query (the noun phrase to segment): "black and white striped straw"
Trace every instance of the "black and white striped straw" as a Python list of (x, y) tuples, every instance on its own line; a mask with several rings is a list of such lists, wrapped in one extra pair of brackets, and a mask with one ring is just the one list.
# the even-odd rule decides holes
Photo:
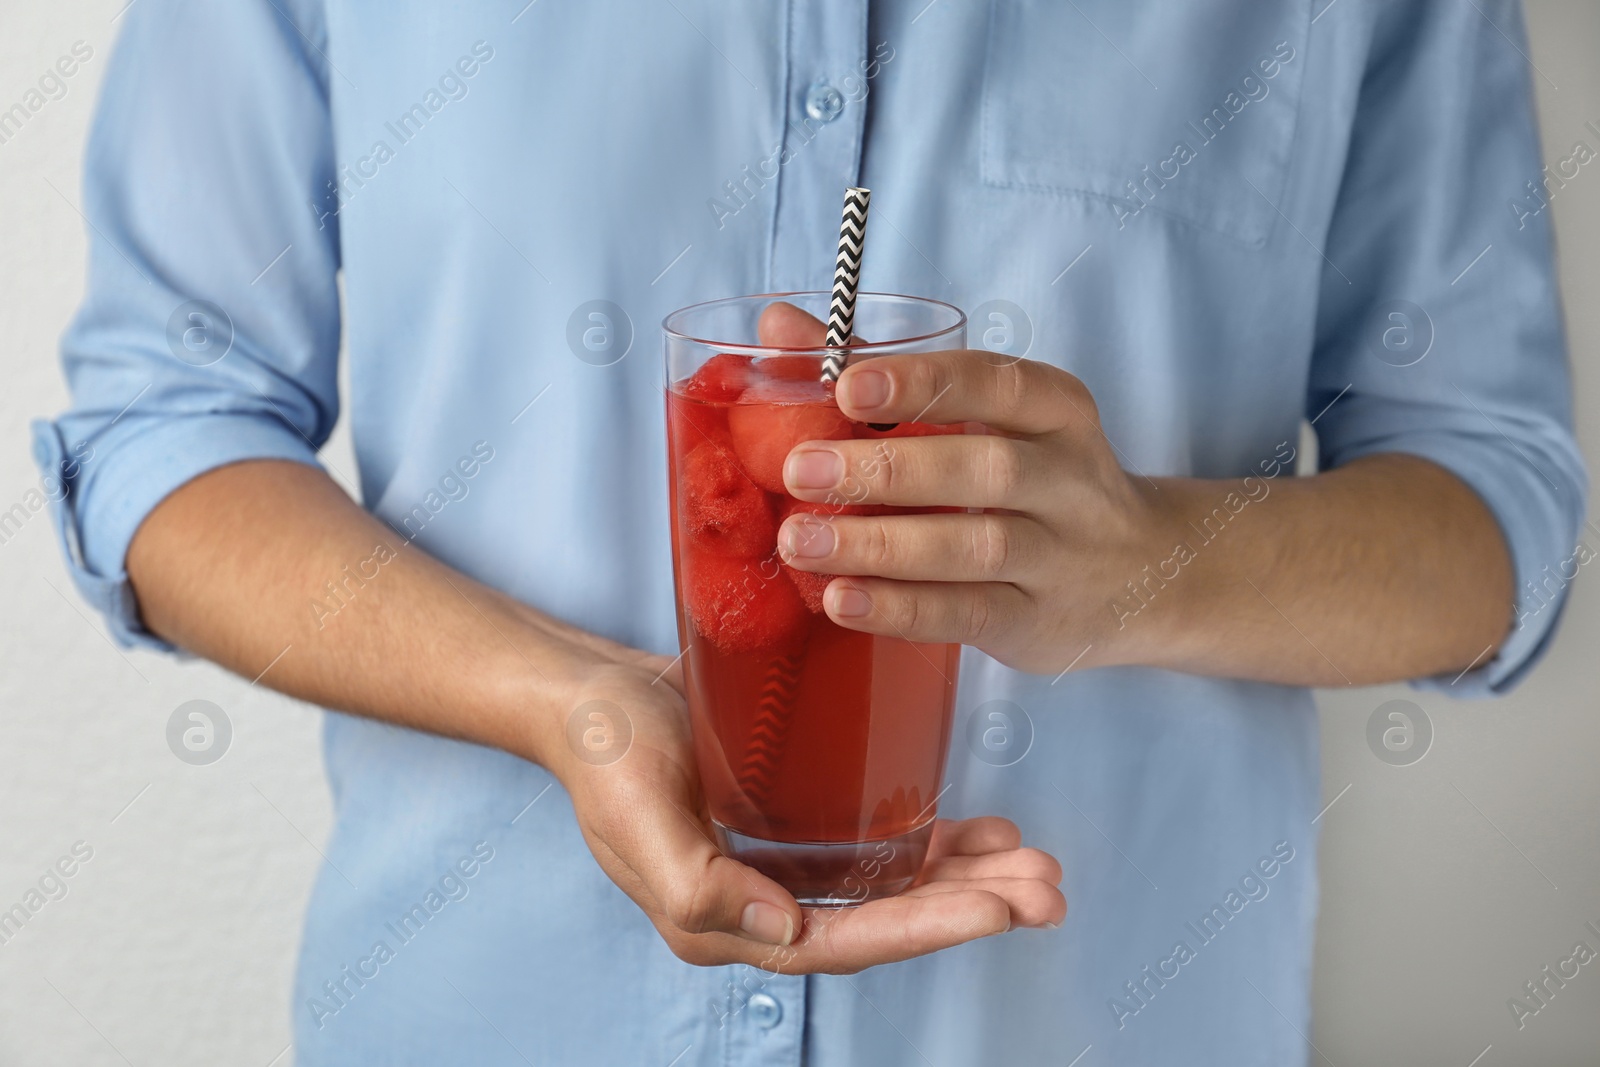
[(852, 334), (870, 195), (870, 189), (851, 186), (845, 193), (839, 243), (825, 344), (830, 349), (824, 358), (821, 375), (823, 382), (834, 382), (843, 370), (848, 358), (848, 344)]

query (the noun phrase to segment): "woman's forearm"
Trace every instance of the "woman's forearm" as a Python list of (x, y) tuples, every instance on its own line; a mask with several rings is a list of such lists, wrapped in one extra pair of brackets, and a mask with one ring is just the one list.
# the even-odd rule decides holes
[(1486, 663), (1508, 632), (1513, 596), (1512, 564), (1496, 521), (1482, 501), (1458, 478), (1431, 462), (1410, 455), (1373, 455), (1316, 477), (1230, 480), (1158, 479), (1146, 490), (1161, 527), (1150, 558), (1106, 606), (1126, 660), (1198, 673), (1316, 686), (1383, 683)]
[(559, 712), (569, 707), (578, 672), (606, 655), (638, 655), (550, 619), (440, 563), (366, 513), (318, 469), (290, 462), (254, 461), (225, 466), (198, 477), (171, 494), (144, 521), (130, 546), (127, 565), (146, 626), (156, 634), (252, 680), (313, 703), (498, 747), (542, 762), (557, 737)]

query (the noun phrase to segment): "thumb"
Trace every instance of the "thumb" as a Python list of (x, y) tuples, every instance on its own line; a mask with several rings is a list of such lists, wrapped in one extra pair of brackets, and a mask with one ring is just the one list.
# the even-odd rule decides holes
[[(632, 821), (632, 855), (625, 858), (655, 899), (662, 919), (685, 934), (729, 933), (762, 944), (785, 946), (793, 942), (802, 925), (802, 911), (793, 897), (772, 879), (721, 854), (703, 821), (659, 791), (649, 816)], [(618, 853), (623, 852), (620, 841), (613, 846)]]
[(826, 329), (822, 322), (795, 305), (784, 301), (775, 301), (763, 309), (757, 325), (758, 339), (762, 346), (784, 348), (815, 348), (823, 346), (826, 339)]
[(686, 934), (729, 933), (753, 942), (776, 946), (791, 945), (800, 929), (802, 919), (800, 908), (788, 893), (765, 877), (738, 862), (717, 854), (702, 865), (686, 864), (667, 881), (658, 895), (667, 919)]

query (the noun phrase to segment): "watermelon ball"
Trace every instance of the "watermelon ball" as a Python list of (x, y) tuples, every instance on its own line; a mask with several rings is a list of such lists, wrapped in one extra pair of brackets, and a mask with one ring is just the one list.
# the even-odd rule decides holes
[(683, 583), (683, 602), (694, 628), (722, 653), (787, 652), (797, 647), (804, 637), (809, 622), (804, 602), (793, 584), (765, 562), (739, 559), (703, 553), (690, 553), (685, 560)]
[(755, 361), (753, 370), (760, 379), (812, 382), (821, 382), (822, 356), (798, 354), (789, 354), (761, 358)]
[(710, 358), (691, 376), (682, 383), (682, 393), (692, 399), (716, 403), (733, 403), (754, 379), (751, 356), (720, 353)]
[(744, 468), (758, 486), (775, 493), (784, 493), (783, 466), (788, 454), (796, 445), (809, 440), (844, 440), (853, 437), (853, 424), (834, 406), (820, 381), (767, 380), (758, 382), (746, 389), (739, 402), (728, 409), (729, 428), (733, 445)]
[(789, 580), (799, 594), (806, 608), (813, 614), (824, 614), (823, 599), (826, 588), (835, 576), (831, 575), (800, 571), (785, 563), (782, 567)]
[(671, 438), (675, 451), (680, 454), (706, 441), (714, 441), (728, 446), (727, 407), (689, 399), (680, 392), (673, 392), (668, 395), (668, 415)]
[(777, 524), (766, 493), (756, 486), (740, 467), (732, 451), (716, 441), (707, 441), (690, 450), (679, 473), (683, 526), (691, 546), (697, 549), (743, 559), (764, 557), (774, 550)]

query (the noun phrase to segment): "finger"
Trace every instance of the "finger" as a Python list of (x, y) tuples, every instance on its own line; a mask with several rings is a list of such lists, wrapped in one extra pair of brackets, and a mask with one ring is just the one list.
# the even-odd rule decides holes
[(1067, 913), (1067, 902), (1060, 890), (1045, 880), (1025, 877), (992, 877), (965, 881), (931, 883), (912, 889), (909, 893), (927, 897), (978, 890), (992, 894), (1007, 902), (1011, 928), (1059, 926)]
[(664, 787), (669, 779), (656, 782), (644, 776), (619, 780), (609, 789), (594, 830), (612, 854), (636, 876), (654, 900), (657, 920), (686, 935), (725, 933), (770, 946), (791, 943), (801, 927), (802, 913), (792, 896), (773, 880), (721, 854), (702, 821), (689, 807), (686, 796), (670, 796)]
[(952, 856), (978, 856), (993, 852), (1014, 850), (1021, 847), (1021, 831), (1012, 821), (998, 816), (985, 816), (959, 820), (940, 819), (935, 822), (925, 865)]
[(758, 344), (769, 347), (808, 349), (824, 346), (826, 337), (826, 329), (824, 323), (795, 305), (784, 301), (775, 301), (764, 309), (758, 321)]
[(1081, 423), (1099, 424), (1093, 399), (1079, 378), (1046, 363), (1003, 356), (985, 351), (960, 350), (929, 353), (887, 355), (847, 367), (838, 381), (837, 396), (841, 410), (850, 418), (870, 422), (918, 421), (945, 424), (973, 420), (1003, 431), (1026, 435), (1047, 433)]
[(782, 472), (787, 490), (801, 500), (828, 503), (874, 503), (902, 506), (944, 506), (1027, 510), (1043, 502), (1047, 486), (1038, 444), (995, 435), (956, 434), (901, 439), (810, 441), (796, 446), (788, 455)]
[(1006, 932), (1011, 926), (1011, 904), (1004, 896), (982, 889), (965, 888), (941, 893), (910, 892), (850, 909), (808, 913), (807, 927), (801, 939), (791, 946), (793, 962), (786, 970), (833, 973), (851, 973), (870, 967), (920, 956), (988, 936)]
[(958, 643), (987, 647), (1020, 630), (1026, 632), (1034, 612), (1033, 602), (1015, 586), (1004, 583), (903, 582), (856, 576), (833, 580), (824, 592), (823, 603), (827, 615), (841, 626), (859, 631), (927, 643)]
[(951, 856), (926, 863), (919, 876), (919, 882), (925, 883), (973, 880), (987, 878), (1013, 878), (1038, 880), (1053, 885), (1059, 885), (1063, 875), (1059, 862), (1049, 854), (1033, 847), (998, 851), (976, 856)]
[(900, 580), (1013, 581), (1031, 572), (1046, 549), (1044, 532), (1036, 521), (1021, 515), (983, 514), (954, 514), (853, 517), (800, 512), (790, 517), (779, 530), (778, 548), (783, 561), (800, 570), (839, 575), (867, 575)]

